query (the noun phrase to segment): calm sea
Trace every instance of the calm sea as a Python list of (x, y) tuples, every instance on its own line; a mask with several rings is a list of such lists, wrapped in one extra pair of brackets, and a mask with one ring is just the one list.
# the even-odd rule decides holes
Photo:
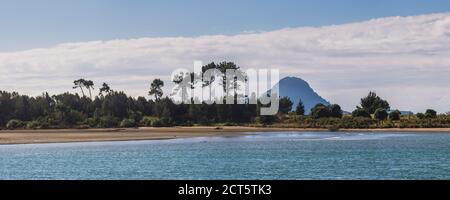
[(180, 139), (160, 141), (110, 142), (54, 144), (11, 145), (0, 146), (0, 179), (450, 179), (450, 134), (421, 133), (423, 134), (407, 133), (294, 133), (265, 133), (231, 137)]

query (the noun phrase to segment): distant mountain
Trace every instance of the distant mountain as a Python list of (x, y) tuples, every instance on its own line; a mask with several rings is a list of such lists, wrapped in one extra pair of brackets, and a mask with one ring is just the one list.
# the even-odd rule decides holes
[(279, 81), (279, 82), (272, 90), (278, 86), (280, 91), (275, 90), (275, 92), (279, 94), (280, 97), (286, 97), (284, 96), (290, 97), (291, 101), (294, 103), (293, 108), (294, 110), (298, 104), (300, 99), (301, 99), (305, 107), (306, 114), (310, 113), (311, 108), (320, 103), (326, 105), (330, 105), (330, 103), (317, 94), (310, 86), (307, 82), (302, 79), (295, 77), (286, 77)]

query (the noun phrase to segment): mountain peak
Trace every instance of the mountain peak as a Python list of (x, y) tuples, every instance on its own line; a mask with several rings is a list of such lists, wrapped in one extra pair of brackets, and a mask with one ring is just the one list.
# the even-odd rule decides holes
[[(301, 98), (305, 108), (306, 113), (310, 112), (311, 108), (320, 103), (327, 105), (331, 105), (328, 101), (324, 99), (313, 90), (309, 84), (309, 83), (302, 79), (297, 77), (285, 77), (279, 81), (279, 82), (272, 90), (279, 94), (280, 97), (289, 97), (294, 104), (293, 109), (297, 106)], [(278, 87), (278, 91), (274, 88)]]
[(301, 79), (302, 78), (287, 76), (289, 77), (286, 77), (280, 80), (279, 82), (281, 82), (293, 84), (303, 84), (308, 86), (309, 88), (309, 85), (305, 80)]

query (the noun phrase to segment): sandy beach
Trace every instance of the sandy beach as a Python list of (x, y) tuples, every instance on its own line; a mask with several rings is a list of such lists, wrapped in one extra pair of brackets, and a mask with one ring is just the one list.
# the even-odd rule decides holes
[[(144, 140), (158, 140), (182, 138), (202, 137), (223, 136), (229, 136), (247, 134), (254, 132), (289, 132), (293, 131), (304, 132), (324, 132), (328, 130), (324, 129), (306, 129), (294, 128), (238, 127), (224, 127), (220, 129), (216, 129), (216, 127), (173, 127), (169, 128), (144, 128), (124, 129), (120, 128), (114, 129), (66, 129), (44, 130), (4, 130), (0, 131), (0, 144), (22, 144), (45, 143), (89, 142), (104, 141), (121, 141)], [(434, 128), (432, 129), (425, 128), (421, 129), (340, 129), (341, 132), (401, 132), (420, 132), (443, 133), (450, 133), (450, 128)]]

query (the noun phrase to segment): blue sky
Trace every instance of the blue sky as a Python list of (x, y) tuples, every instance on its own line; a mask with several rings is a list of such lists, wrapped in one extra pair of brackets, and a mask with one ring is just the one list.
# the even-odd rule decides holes
[(37, 1), (23, 0), (0, 0), (0, 51), (13, 51), (41, 47), (47, 47), (66, 42), (77, 42), (97, 40), (125, 39), (129, 38), (152, 37), (192, 36), (220, 34), (237, 34), (249, 31), (270, 31), (288, 27), (317, 26), (355, 22), (379, 17), (416, 15), (450, 11), (450, 1), (446, 0), (301, 0), (225, 0), (221, 1), (207, 0), (78, 0), (41, 0)]

